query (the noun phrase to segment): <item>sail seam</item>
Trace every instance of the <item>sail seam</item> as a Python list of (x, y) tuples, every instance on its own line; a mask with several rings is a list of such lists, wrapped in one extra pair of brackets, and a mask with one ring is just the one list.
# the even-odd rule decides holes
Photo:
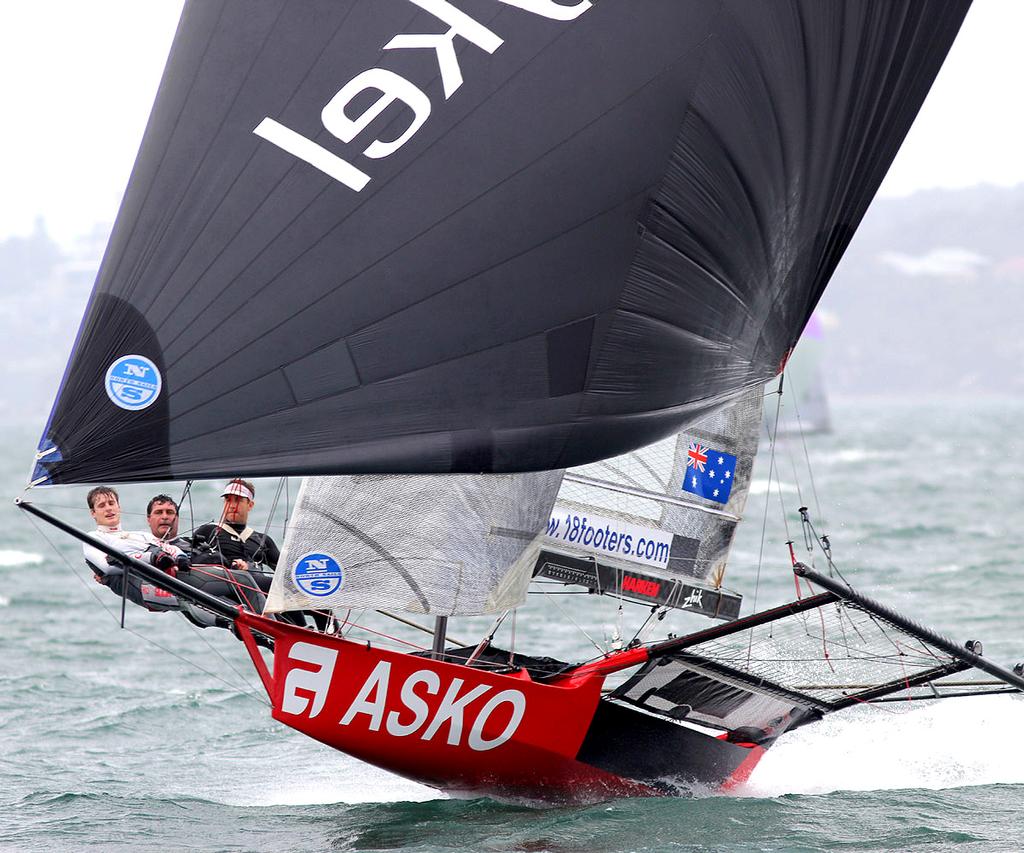
[[(302, 308), (263, 331), (262, 338), (270, 334), (283, 326), (291, 320), (312, 309), (321, 302), (384, 261), (468, 208), (486, 194), (514, 179), (575, 138), (621, 106), (662, 76), (671, 67), (689, 57), (690, 53), (675, 57), (671, 63), (663, 67), (617, 102), (574, 133), (560, 140), (554, 145), (517, 170), (496, 183), (489, 186), (479, 194), (411, 238), (365, 266), (327, 293), (322, 295)], [(583, 225), (597, 217), (619, 206), (624, 201), (612, 205), (574, 224), (562, 232), (535, 245), (476, 272), (474, 276), (478, 276), (511, 260), (549, 243), (553, 240)], [(280, 276), (326, 238), (331, 233), (341, 227), (363, 205), (359, 205), (343, 219), (330, 228), (321, 240), (312, 245), (290, 261), (287, 265), (261, 287), (247, 296), (251, 300), (268, 287)], [(479, 106), (468, 113), (446, 132), (449, 133), (473, 115), (480, 106), (487, 102), (488, 98), (481, 102)], [(432, 298), (461, 283), (461, 280), (417, 302), (410, 303), (409, 308)], [(182, 390), (203, 379), (210, 370), (181, 385)], [(379, 319), (350, 331), (345, 337), (355, 334), (383, 319)], [(220, 291), (214, 301), (225, 293), (230, 286), (240, 278), (240, 273)], [(561, 35), (540, 49), (526, 64), (553, 44), (563, 36)], [(513, 81), (517, 75), (513, 75), (489, 97), (494, 96)], [(424, 154), (446, 137), (445, 133), (424, 150)], [(392, 178), (380, 185), (381, 190), (406, 170), (403, 169)], [(255, 340), (242, 348), (239, 352), (259, 345), (260, 340)], [(704, 39), (695, 47), (691, 53), (703, 48), (708, 40)], [(646, 194), (648, 187), (641, 193), (628, 196), (626, 200)], [(246, 267), (246, 271), (258, 262), (259, 255)], [(168, 342), (169, 349), (183, 332)], [(171, 368), (178, 363), (179, 359), (167, 364)]]
[(722, 517), (738, 522), (742, 520), (741, 516), (704, 506), (667, 495), (604, 480), (567, 472), (564, 476), (564, 480), (584, 485), (592, 486), (644, 498), (648, 498), (658, 502), (670, 503), (684, 508), (697, 510), (705, 513)]

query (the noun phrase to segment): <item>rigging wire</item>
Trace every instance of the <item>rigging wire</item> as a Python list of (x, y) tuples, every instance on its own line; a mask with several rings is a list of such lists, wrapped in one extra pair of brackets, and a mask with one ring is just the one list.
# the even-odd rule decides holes
[(656, 618), (659, 622), (663, 620), (669, 612), (669, 608), (666, 604), (659, 607), (651, 607), (650, 612), (645, 620), (638, 629), (628, 645), (629, 648), (636, 644), (643, 642), (642, 638), (652, 620)]
[(268, 512), (266, 524), (263, 531), (268, 535), (276, 513), (278, 504), (284, 489), (284, 484), (287, 478), (279, 477), (277, 488), (272, 502)]
[(466, 665), (471, 666), (477, 658), (492, 642), (497, 631), (511, 611), (506, 609), (494, 622), (491, 627), (489, 633), (485, 634), (467, 660)]
[[(806, 434), (803, 428), (796, 397), (799, 395), (792, 394), (792, 401), (802, 445), (810, 484), (815, 506), (815, 510), (819, 518), (823, 517), (813, 474), (813, 469), (810, 462), (810, 458), (806, 440)], [(803, 503), (802, 497), (800, 502)]]
[(189, 479), (186, 483), (178, 503), (178, 515), (180, 524), (181, 507), (187, 498), (189, 503), (190, 531), (195, 530), (194, 519), (194, 514), (191, 495), (193, 480)]
[(545, 591), (543, 593), (546, 598), (550, 599), (551, 603), (560, 611), (565, 618), (575, 626), (598, 651), (602, 657), (607, 655), (608, 651), (602, 648), (578, 622), (563, 608), (558, 603), (558, 602)]
[[(151, 637), (122, 624), (123, 630), (143, 640), (158, 649), (172, 656), (225, 685), (234, 691), (259, 703), (269, 707), (271, 703), (260, 696), (242, 674), (202, 635), (198, 635), (202, 641), (227, 663), (242, 680), (246, 687), (240, 687), (217, 674), (203, 667), (194, 661), (159, 643)], [(66, 556), (56, 545), (37, 521), (30, 516), (29, 519), (39, 534), (55, 552), (65, 567), (83, 586), (94, 600), (116, 623), (120, 624), (119, 618), (99, 597), (96, 592), (75, 570)], [(198, 634), (198, 628), (192, 626)]]
[(842, 574), (838, 567), (833, 560), (832, 555), (831, 547), (827, 536), (819, 536), (814, 526), (809, 517), (804, 513), (804, 522), (810, 530), (813, 537), (821, 548), (826, 560), (830, 574), (834, 573), (848, 586), (852, 586)]
[[(777, 401), (773, 430), (768, 430), (769, 436), (770, 457), (768, 481), (758, 556), (752, 605), (754, 612), (757, 612), (757, 605), (767, 526), (771, 487), (775, 465), (775, 443), (781, 409), (784, 377), (784, 372), (779, 377), (778, 391), (770, 392), (777, 395)], [(748, 650), (748, 660), (753, 642), (753, 629), (749, 631)]]

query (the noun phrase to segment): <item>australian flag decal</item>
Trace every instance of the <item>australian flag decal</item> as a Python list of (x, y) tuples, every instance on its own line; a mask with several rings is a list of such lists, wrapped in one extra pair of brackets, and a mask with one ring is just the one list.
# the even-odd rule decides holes
[(728, 501), (736, 468), (736, 456), (707, 447), (697, 442), (689, 442), (687, 463), (682, 486), (683, 490), (707, 499), (724, 504)]

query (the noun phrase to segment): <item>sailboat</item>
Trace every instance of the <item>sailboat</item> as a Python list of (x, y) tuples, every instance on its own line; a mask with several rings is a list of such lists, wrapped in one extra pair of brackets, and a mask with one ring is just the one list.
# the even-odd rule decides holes
[[(785, 392), (781, 398), (784, 402), (778, 418), (774, 417), (770, 407), (766, 407), (765, 429), (774, 437), (828, 434), (833, 430), (823, 367), (824, 325), (819, 311), (814, 311), (804, 330), (799, 343), (787, 363), (784, 378)], [(775, 390), (769, 382), (769, 393)]]
[[(842, 580), (793, 559), (799, 597), (782, 606), (742, 615), (742, 596), (723, 585), (728, 552), (747, 495), (762, 413), (762, 385), (782, 369), (932, 82), (967, 11), (968, 2), (780, 3), (582, 0), (352, 0), (320, 4), (188, 2), (128, 188), (36, 458), (30, 486), (273, 475), (305, 478), (263, 614), (215, 597), (95, 540), (25, 498), (20, 507), (99, 549), (151, 584), (228, 622), (243, 641), (280, 722), (362, 760), (445, 790), (555, 800), (677, 793), (694, 783), (725, 790), (746, 780), (767, 747), (786, 732), (858, 703), (1024, 688), (1024, 677), (858, 593)], [(448, 642), (448, 620), (484, 614), (513, 621), (532, 583), (578, 590), (641, 608), (645, 624), (587, 661), (566, 661), (495, 647), (493, 630), (467, 646)], [(345, 613), (358, 607), (434, 617), (432, 648), (414, 653), (345, 632)], [(710, 626), (681, 636), (655, 636), (662, 616), (680, 610), (708, 617)], [(281, 621), (274, 614), (316, 608), (334, 614), (324, 632)], [(942, 679), (974, 668), (996, 684), (949, 688)]]

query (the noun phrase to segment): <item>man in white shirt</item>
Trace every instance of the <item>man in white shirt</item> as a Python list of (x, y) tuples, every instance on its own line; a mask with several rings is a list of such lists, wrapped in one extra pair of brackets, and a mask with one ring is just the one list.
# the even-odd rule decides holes
[(147, 506), (146, 519), (155, 541), (164, 542), (172, 542), (178, 535), (178, 505), (169, 495), (160, 494), (151, 498)]
[[(150, 562), (155, 548), (159, 550), (158, 556), (168, 558), (164, 561), (170, 568), (183, 553), (179, 548), (161, 541), (149, 531), (124, 531), (120, 523), (121, 510), (117, 492), (110, 487), (100, 486), (91, 489), (86, 498), (90, 512), (97, 525), (91, 535), (125, 554)], [(137, 578), (131, 577), (126, 595), (132, 601), (150, 609), (160, 610), (177, 609), (178, 604), (175, 596)], [(83, 546), (84, 555), (98, 582), (110, 587), (117, 595), (122, 595), (124, 571), (120, 566), (111, 565), (106, 554), (89, 544)]]

